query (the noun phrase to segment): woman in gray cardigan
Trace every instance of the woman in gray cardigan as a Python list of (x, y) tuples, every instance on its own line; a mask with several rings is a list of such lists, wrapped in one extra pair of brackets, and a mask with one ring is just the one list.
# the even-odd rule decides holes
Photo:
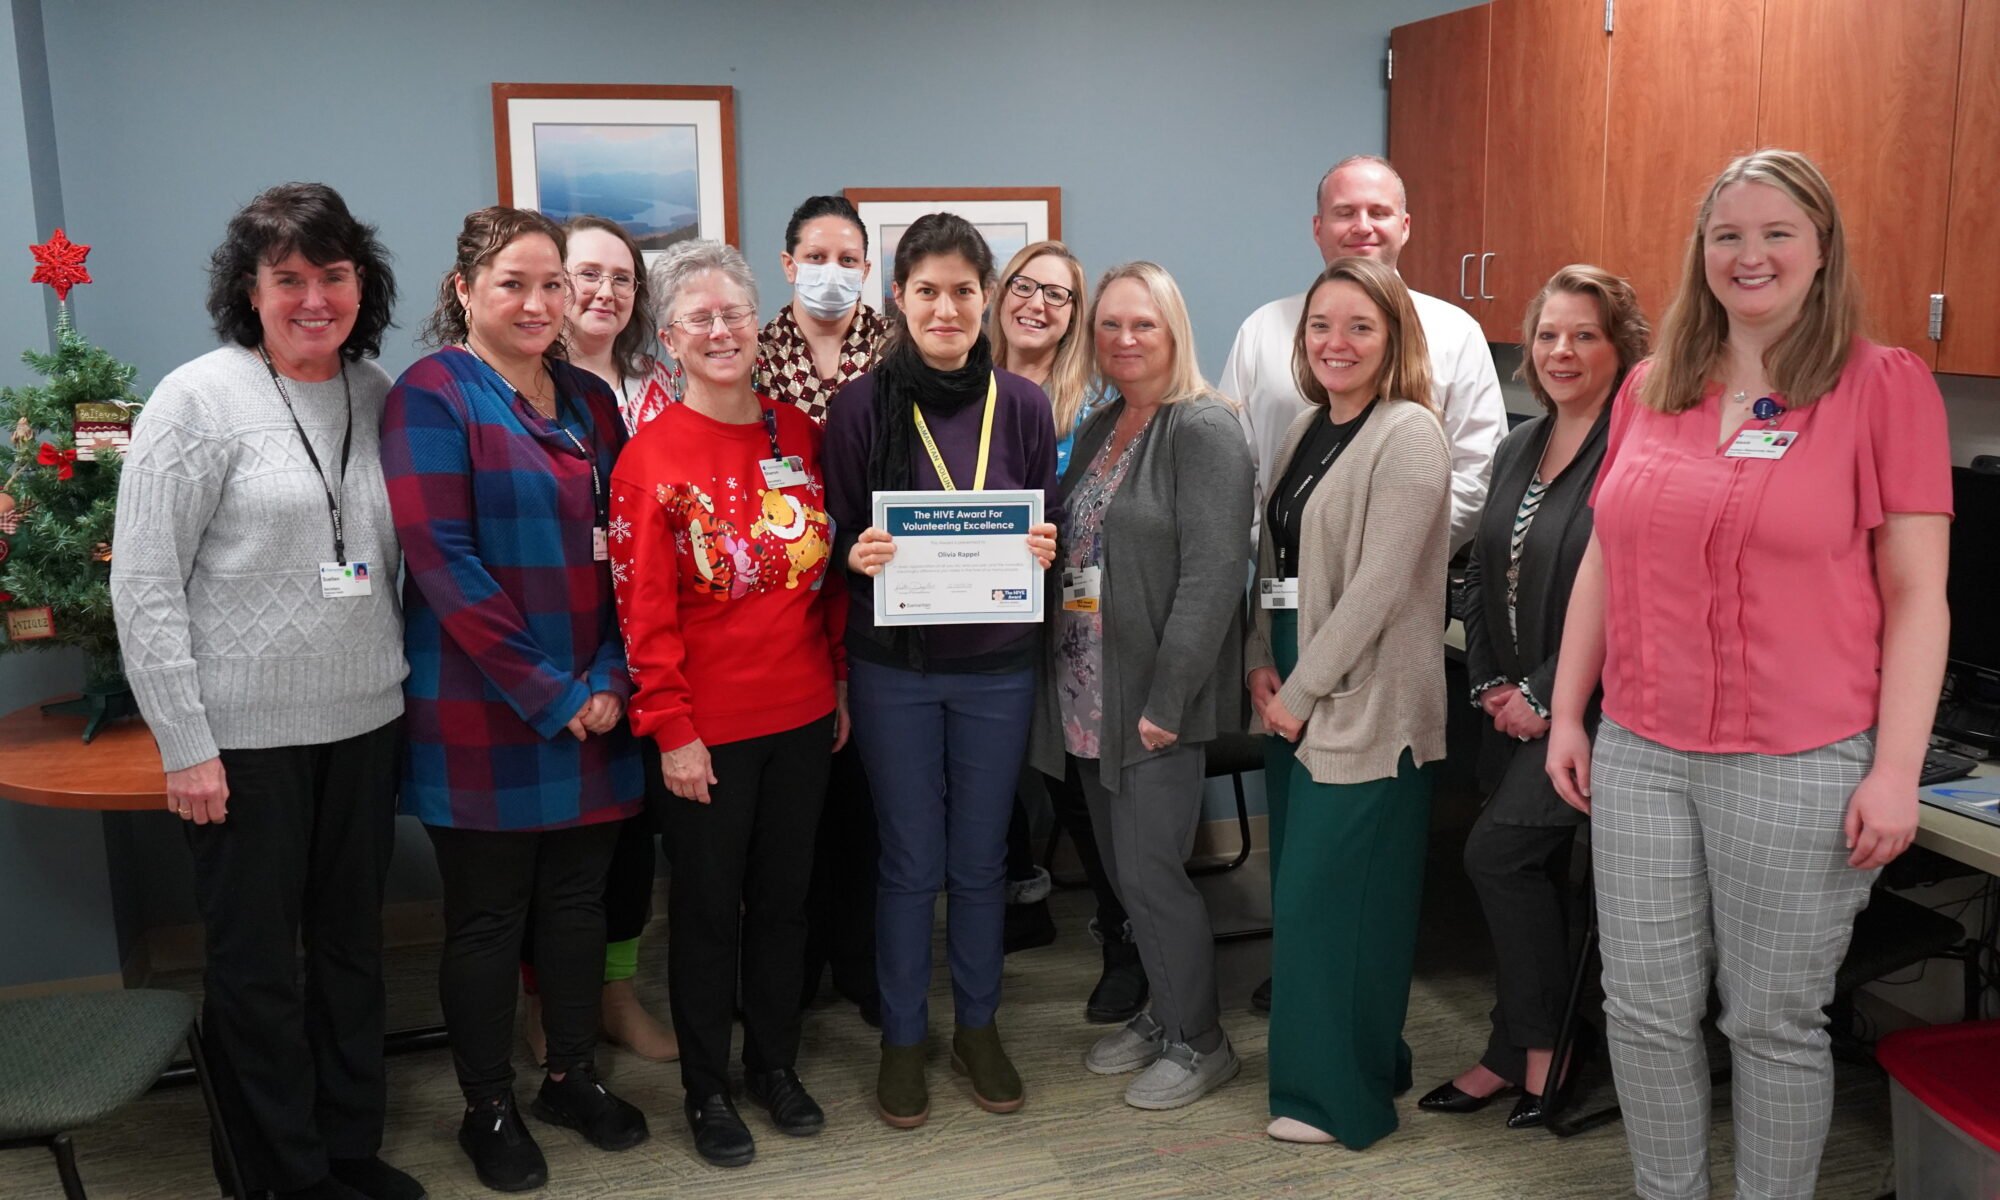
[(1099, 375), (1114, 395), (1084, 424), (1060, 486), (1063, 512), (1061, 599), (1049, 642), (1032, 739), (1033, 765), (1057, 778), (1074, 757), (1114, 887), (1128, 912), (1152, 993), (1150, 1009), (1093, 1045), (1084, 1064), (1098, 1075), (1144, 1071), (1126, 1090), (1126, 1103), (1147, 1110), (1189, 1105), (1234, 1076), (1241, 1066), (1220, 1023), (1212, 936), (1205, 904), (1183, 869), (1200, 817), (1206, 742), (1241, 725), (1243, 540), (1252, 512), (1254, 469), (1234, 415), (1200, 377), (1185, 303), (1170, 275), (1157, 264), (1138, 262), (1112, 269), (1100, 283), (1090, 314)]
[(1430, 396), (1429, 352), (1409, 294), (1395, 272), (1370, 258), (1341, 258), (1331, 263), (1311, 288), (1295, 337), (1295, 376), (1308, 405), (1284, 439), (1259, 545), (1258, 606), (1247, 651), (1251, 700), (1272, 737), (1265, 755), (1273, 882), (1273, 1001), (1268, 1048), (1272, 1138), (1363, 1148), (1397, 1127), (1393, 1096), (1410, 1085), (1410, 1054), (1401, 1037), (1410, 987), (1434, 762), (1444, 754), (1443, 597), (1448, 542), (1450, 458)]

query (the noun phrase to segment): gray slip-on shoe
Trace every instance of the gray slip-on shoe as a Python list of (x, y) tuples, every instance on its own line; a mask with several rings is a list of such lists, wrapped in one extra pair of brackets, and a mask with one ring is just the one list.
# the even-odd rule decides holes
[(1086, 1055), (1084, 1061), (1087, 1070), (1100, 1075), (1114, 1075), (1142, 1069), (1152, 1065), (1160, 1056), (1165, 1047), (1165, 1030), (1146, 1012), (1141, 1012), (1120, 1028), (1099, 1038)]
[(1168, 1110), (1191, 1104), (1235, 1077), (1240, 1070), (1241, 1064), (1226, 1036), (1215, 1052), (1199, 1053), (1184, 1041), (1168, 1044), (1156, 1061), (1128, 1087), (1125, 1096), (1126, 1104), (1145, 1110)]

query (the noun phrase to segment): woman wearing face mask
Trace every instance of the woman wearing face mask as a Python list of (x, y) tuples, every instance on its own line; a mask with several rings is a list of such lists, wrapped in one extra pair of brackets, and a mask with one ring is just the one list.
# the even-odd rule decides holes
[(1417, 312), (1399, 275), (1373, 258), (1347, 257), (1333, 261), (1310, 288), (1294, 338), (1294, 376), (1307, 405), (1282, 441), (1258, 550), (1259, 601), (1245, 655), (1252, 703), (1265, 727), (1273, 886), (1273, 1002), (1269, 1038), (1271, 1138), (1365, 1148), (1397, 1127), (1394, 1096), (1410, 1086), (1411, 1053), (1402, 1039), (1415, 949), (1434, 762), (1444, 754), (1443, 586), (1449, 545), (1450, 457), (1431, 396), (1429, 355)]
[[(872, 581), (897, 551), (889, 533), (871, 524), (874, 492), (972, 488), (1053, 490), (1055, 432), (1046, 397), (1034, 384), (996, 368), (979, 324), (993, 276), (990, 249), (971, 223), (951, 214), (928, 214), (907, 228), (896, 251), (894, 281), (900, 324), (879, 364), (837, 397), (827, 433), (828, 509), (835, 522), (835, 560), (845, 564), (850, 592), (847, 632), (854, 730), (874, 793), (882, 844), (877, 946), (883, 1039), (877, 1098), (884, 1121), (902, 1129), (920, 1125), (930, 1109), (924, 1066), (934, 907), (939, 889), (950, 890), (948, 939), (957, 1028), (952, 1045), (953, 1066), (970, 1075), (974, 1102), (989, 1111), (1011, 1112), (1023, 1104), (1022, 1082), (1002, 1047), (994, 1018), (1000, 998), (1006, 831), (1034, 699), (1038, 627), (1005, 623), (876, 628)], [(1055, 525), (1045, 522), (1030, 530), (1029, 548), (1043, 567), (1054, 558)]]
[[(835, 392), (870, 369), (889, 329), (888, 321), (859, 298), (869, 271), (866, 232), (853, 205), (840, 195), (809, 196), (794, 210), (787, 225), (782, 263), (793, 300), (765, 325), (760, 335), (755, 384), (758, 393), (797, 408), (824, 425)], [(836, 991), (855, 1003), (867, 1024), (880, 1026), (874, 943), (877, 841), (873, 803), (857, 747), (850, 743), (834, 756), (813, 862), (803, 996), (810, 1003), (829, 966)]]

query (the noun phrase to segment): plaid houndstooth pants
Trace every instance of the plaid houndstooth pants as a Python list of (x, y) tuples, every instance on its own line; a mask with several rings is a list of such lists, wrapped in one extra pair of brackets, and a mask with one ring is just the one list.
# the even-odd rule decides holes
[(1811, 1198), (1832, 1108), (1833, 1070), (1823, 1008), (1833, 997), (1835, 975), (1876, 873), (1848, 868), (1842, 826), (1848, 799), (1874, 761), (1873, 731), (1793, 755), (1679, 752), (1637, 735), (1606, 718), (1594, 748), (1592, 842), (1611, 1056), (1639, 1196), (1652, 1200), (1708, 1196), (1709, 1070), (1701, 1034), (1712, 964), (1723, 1007), (1720, 1026), (1731, 1042), (1737, 1196), (1743, 1200)]

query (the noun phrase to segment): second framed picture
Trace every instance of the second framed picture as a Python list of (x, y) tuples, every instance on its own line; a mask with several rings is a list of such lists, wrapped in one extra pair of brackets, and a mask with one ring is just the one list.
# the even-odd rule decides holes
[(649, 85), (494, 83), (492, 93), (499, 203), (537, 210), (560, 222), (585, 212), (618, 221), (631, 233), (649, 259), (678, 242), (701, 237), (739, 244), (733, 88)]
[(843, 194), (857, 208), (867, 235), (870, 270), (867, 299), (887, 315), (896, 311), (891, 289), (895, 251), (903, 233), (919, 216), (934, 212), (949, 212), (964, 217), (978, 228), (992, 251), (996, 269), (1030, 242), (1061, 238), (1061, 189), (1057, 187), (996, 187), (992, 188), (847, 188)]

